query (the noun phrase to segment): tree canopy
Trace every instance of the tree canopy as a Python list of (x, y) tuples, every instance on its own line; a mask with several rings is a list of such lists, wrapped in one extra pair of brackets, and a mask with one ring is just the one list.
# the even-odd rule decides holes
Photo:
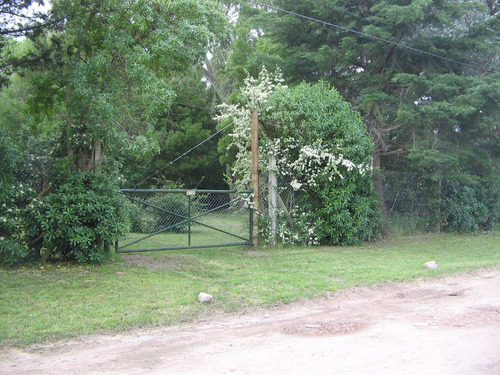
[[(175, 163), (171, 162), (216, 132), (215, 109), (219, 103), (241, 104), (249, 75), (256, 80), (264, 64), (270, 72), (279, 67), (285, 79), (272, 95), (262, 130), (275, 132), (268, 141), (295, 139), (301, 146), (282, 157), (305, 161), (304, 148), (313, 147), (321, 159), (329, 155), (347, 169), (340, 154), (356, 165), (371, 164), (371, 172), (344, 179), (321, 182), (325, 187), (308, 196), (310, 205), (328, 197), (345, 206), (310, 208), (325, 217), (321, 243), (348, 243), (373, 237), (378, 221), (370, 178), (385, 222), (403, 222), (406, 229), (465, 231), (496, 228), (500, 222), (500, 22), (498, 1), (486, 0), (303, 0), (231, 1), (209, 0), (91, 0), (83, 2), (68, 0), (8, 0), (0, 3), (0, 110), (1, 149), (0, 236), (0, 257), (11, 259), (56, 256), (98, 262), (105, 242), (127, 229), (126, 216), (116, 198), (118, 186), (175, 186), (224, 188), (224, 170), (231, 178), (228, 183), (245, 182), (245, 158), (241, 158), (240, 171), (234, 170), (240, 149), (230, 147), (231, 137), (210, 140)], [(95, 200), (114, 213), (110, 223), (89, 220), (93, 214), (81, 211), (80, 224), (67, 225), (64, 215), (52, 207), (77, 207), (72, 195), (86, 189), (97, 193)], [(338, 223), (360, 231), (334, 232)], [(80, 249), (70, 254), (56, 249), (71, 249), (72, 243)], [(304, 183), (296, 169), (294, 187)], [(61, 239), (55, 226), (69, 229)], [(355, 212), (369, 213), (362, 220)], [(98, 227), (102, 235), (89, 235)], [(92, 201), (91, 193), (80, 197)]]
[[(0, 120), (3, 129), (8, 130), (18, 142), (31, 142), (38, 138), (45, 140), (45, 146), (23, 151), (25, 155), (34, 154), (37, 161), (47, 157), (51, 160), (33, 175), (21, 177), (30, 179), (34, 188), (17, 204), (21, 205), (37, 194), (41, 200), (35, 211), (35, 217), (20, 216), (17, 223), (8, 213), (2, 211), (9, 219), (9, 227), (1, 227), (1, 234), (9, 237), (18, 228), (17, 242), (30, 249), (34, 258), (55, 255), (85, 261), (100, 261), (104, 245), (126, 229), (126, 216), (116, 195), (119, 182), (125, 171), (121, 163), (132, 159), (136, 164), (147, 161), (160, 152), (168, 116), (176, 96), (176, 81), (205, 59), (209, 44), (226, 36), (227, 18), (221, 4), (214, 0), (119, 1), (115, 0), (81, 2), (68, 0), (53, 0), (50, 12), (43, 16), (38, 26), (21, 21), (17, 26), (2, 20), (2, 73), (10, 85), (2, 91), (3, 98), (17, 103), (12, 112), (1, 107), (9, 117)], [(28, 14), (31, 3), (15, 1), (2, 4), (2, 16), (13, 13)], [(199, 133), (203, 136), (201, 123), (187, 121), (188, 134)], [(5, 189), (1, 200), (13, 205), (16, 191)], [(2, 183), (11, 186), (18, 174), (6, 173)], [(108, 217), (91, 216), (99, 207), (107, 207)], [(21, 230), (27, 220), (38, 222), (29, 233)], [(89, 213), (78, 208), (86, 200), (95, 202), (96, 206), (89, 206)], [(19, 41), (12, 38), (26, 35), (30, 41)], [(36, 184), (34, 180), (47, 180), (49, 184)], [(57, 228), (68, 228), (63, 234)], [(68, 221), (71, 215), (77, 222)]]
[[(303, 1), (278, 0), (259, 3), (241, 2), (239, 17), (233, 33), (235, 40), (229, 53), (228, 64), (219, 68), (236, 81), (245, 69), (255, 74), (256, 61), (265, 61), (269, 69), (280, 68), (290, 85), (321, 80), (331, 83), (361, 113), (375, 145), (373, 160), (375, 168), (374, 181), (383, 212), (387, 216), (392, 209), (408, 215), (408, 210), (397, 210), (408, 204), (402, 197), (419, 197), (410, 204), (412, 217), (421, 217), (423, 227), (452, 227), (453, 218), (446, 214), (442, 184), (463, 184), (465, 175), (487, 189), (497, 200), (499, 192), (498, 177), (498, 124), (500, 101), (498, 86), (500, 59), (498, 3), (490, 1), (393, 0), (373, 1), (329, 1), (311, 0)], [(476, 226), (487, 227), (498, 220), (497, 208), (490, 206), (489, 220), (476, 222)], [(404, 188), (400, 182), (411, 175)], [(474, 190), (478, 186), (466, 185)]]

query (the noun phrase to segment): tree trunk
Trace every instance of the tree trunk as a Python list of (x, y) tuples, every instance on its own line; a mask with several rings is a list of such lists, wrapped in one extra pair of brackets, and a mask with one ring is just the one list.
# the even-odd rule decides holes
[(102, 146), (102, 141), (100, 140), (95, 140), (93, 146), (92, 150), (92, 154), (86, 166), (86, 169), (90, 171), (95, 171), (97, 166), (98, 166), (103, 162), (104, 156), (104, 149)]

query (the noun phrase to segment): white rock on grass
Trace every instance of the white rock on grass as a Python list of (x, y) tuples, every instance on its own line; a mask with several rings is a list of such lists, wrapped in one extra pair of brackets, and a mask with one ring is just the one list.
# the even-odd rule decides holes
[(436, 261), (430, 261), (426, 263), (425, 262), (424, 266), (429, 269), (437, 269), (438, 267), (438, 263), (437, 265)]
[(209, 294), (201, 292), (198, 296), (198, 301), (201, 303), (211, 303), (213, 300), (213, 296), (212, 296)]

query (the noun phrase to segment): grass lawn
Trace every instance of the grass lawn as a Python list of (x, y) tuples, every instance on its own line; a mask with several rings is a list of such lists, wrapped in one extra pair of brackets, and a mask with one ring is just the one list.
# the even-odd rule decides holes
[(186, 224), (180, 233), (175, 231), (170, 231), (163, 233), (152, 235), (145, 233), (130, 233), (119, 241), (119, 245), (125, 250), (150, 249), (166, 247), (209, 246), (223, 246), (229, 244), (242, 244), (246, 242), (250, 242), (249, 223), (249, 213), (242, 210), (238, 212), (234, 212), (229, 210), (224, 210), (202, 215), (196, 218), (197, 222), (192, 223), (189, 230)]
[[(500, 231), (487, 233), (460, 236), (447, 234), (392, 238), (382, 242), (353, 247), (283, 247), (264, 249), (241, 247), (216, 248), (203, 250), (179, 250), (166, 252), (119, 255), (114, 261), (102, 266), (84, 266), (61, 264), (15, 269), (0, 269), (0, 345), (22, 346), (34, 343), (86, 334), (111, 332), (140, 327), (175, 324), (217, 311), (236, 312), (249, 307), (269, 306), (323, 295), (341, 288), (395, 280), (407, 280), (481, 268), (500, 264)], [(214, 295), (216, 301), (210, 305), (202, 305), (197, 302), (197, 294), (202, 291)], [(423, 264), (433, 259), (440, 265), (437, 270), (424, 269)]]

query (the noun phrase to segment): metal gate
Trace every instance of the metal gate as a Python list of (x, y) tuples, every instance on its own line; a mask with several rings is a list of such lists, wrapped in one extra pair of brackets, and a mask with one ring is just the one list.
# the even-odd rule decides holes
[(250, 204), (252, 191), (220, 190), (148, 189), (122, 189), (121, 192), (127, 196), (131, 223), (131, 229), (129, 234), (117, 242), (116, 251), (120, 253), (193, 248), (202, 248), (243, 245), (251, 245), (253, 236), (252, 221), (252, 210)]

